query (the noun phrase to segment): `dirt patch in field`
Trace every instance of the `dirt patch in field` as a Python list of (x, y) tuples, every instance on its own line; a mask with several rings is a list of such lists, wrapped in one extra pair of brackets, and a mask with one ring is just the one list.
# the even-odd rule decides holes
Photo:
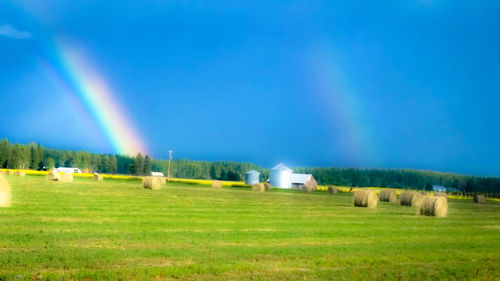
[(65, 222), (78, 223), (82, 222), (93, 223), (101, 223), (116, 222), (116, 219), (106, 218), (94, 219), (96, 218), (91, 219), (87, 218), (67, 217), (41, 217), (41, 221), (46, 222)]
[(298, 241), (296, 240), (283, 242), (273, 241), (264, 241), (266, 242), (260, 241), (255, 243), (241, 242), (222, 242), (214, 244), (216, 246), (224, 246), (247, 247), (291, 247), (314, 246), (327, 246), (342, 245), (365, 244), (369, 244), (373, 241), (367, 241), (363, 242), (343, 239), (344, 240), (320, 241)]
[(500, 225), (489, 225), (485, 226), (481, 226), (484, 228), (491, 229), (500, 229)]
[(130, 267), (128, 266), (149, 267), (165, 267), (174, 265), (174, 260), (162, 257), (155, 257), (149, 258), (139, 257), (136, 257), (132, 258), (128, 258), (121, 260), (120, 265)]

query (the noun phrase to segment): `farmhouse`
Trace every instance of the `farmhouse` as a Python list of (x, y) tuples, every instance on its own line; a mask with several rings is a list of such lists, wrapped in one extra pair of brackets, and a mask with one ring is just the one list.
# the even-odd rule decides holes
[(270, 178), (269, 180), (271, 185), (277, 187), (289, 189), (299, 189), (305, 186), (309, 186), (316, 190), (317, 182), (311, 174), (299, 174), (293, 173), (293, 171), (282, 163), (280, 163), (271, 169), (270, 174)]

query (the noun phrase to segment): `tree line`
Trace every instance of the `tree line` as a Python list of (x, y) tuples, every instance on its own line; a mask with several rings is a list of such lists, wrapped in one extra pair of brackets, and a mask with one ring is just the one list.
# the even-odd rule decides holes
[[(84, 170), (88, 169), (89, 173), (99, 173), (122, 174), (146, 176), (151, 175), (151, 171), (162, 172), (166, 175), (168, 174), (168, 160), (154, 160), (148, 155), (143, 156), (140, 152), (134, 157), (121, 155), (101, 154), (91, 153), (84, 151), (73, 151), (48, 148), (44, 148), (41, 144), (31, 143), (25, 145), (11, 143), (5, 138), (0, 143), (0, 168), (44, 170), (49, 170), (59, 167), (72, 167)], [(264, 177), (268, 178), (268, 171), (252, 164), (232, 162), (214, 162), (179, 160), (174, 160), (171, 164), (171, 176), (179, 178), (208, 179), (226, 180), (239, 181), (244, 179), (244, 174), (251, 169), (256, 169), (263, 173)]]
[(462, 192), (493, 192), (500, 193), (500, 178), (496, 177), (486, 177), (462, 175), (451, 173), (405, 169), (369, 169), (341, 168), (333, 167), (327, 168), (318, 167), (314, 168), (297, 168), (294, 172), (312, 174), (319, 184), (359, 187), (379, 187), (402, 188), (410, 188), (422, 190), (432, 190), (434, 185), (455, 189)]
[[(4, 138), (0, 143), (0, 168), (22, 169), (49, 170), (55, 167), (75, 167), (83, 170), (87, 169), (91, 172), (118, 174), (141, 175), (151, 175), (152, 171), (168, 174), (168, 160), (154, 160), (148, 155), (137, 154), (135, 157), (119, 155), (89, 153), (85, 151), (74, 151), (45, 148), (40, 144), (33, 143), (25, 144), (13, 144)], [(491, 192), (500, 193), (500, 178), (461, 175), (457, 174), (405, 169), (364, 169), (332, 167), (328, 168), (314, 167), (295, 168), (293, 172), (312, 174), (319, 184), (359, 187), (382, 187), (424, 189), (430, 190), (435, 185), (453, 188), (462, 192)], [(210, 162), (206, 161), (172, 160), (171, 165), (171, 176), (178, 178), (208, 179), (238, 181), (243, 180), (246, 172), (253, 169), (261, 172), (261, 182), (269, 179), (269, 170), (250, 163), (245, 163), (224, 161)]]
[(31, 143), (25, 145), (21, 144), (12, 144), (5, 138), (0, 143), (0, 168), (21, 169), (46, 170), (50, 170), (57, 167), (72, 167), (91, 172), (116, 174), (147, 175), (151, 175), (151, 166), (152, 160), (147, 154), (144, 158), (140, 153), (135, 157), (119, 155), (89, 153), (85, 151), (75, 151), (44, 148), (41, 144)]
[[(208, 179), (220, 180), (237, 181), (244, 180), (245, 173), (253, 169), (262, 173), (261, 178), (266, 180), (269, 176), (269, 171), (253, 164), (236, 162), (222, 161), (213, 162), (184, 160), (173, 160), (171, 163), (171, 176), (179, 178)], [(163, 172), (166, 176), (168, 173), (168, 160), (153, 160), (153, 170), (156, 171)]]

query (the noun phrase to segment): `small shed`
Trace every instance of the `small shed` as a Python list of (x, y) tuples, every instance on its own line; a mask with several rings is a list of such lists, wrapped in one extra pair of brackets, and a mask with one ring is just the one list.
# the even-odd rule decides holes
[(249, 170), (245, 175), (245, 184), (248, 185), (252, 185), (260, 182), (260, 174), (259, 172), (254, 170)]
[(311, 174), (300, 174), (292, 173), (291, 176), (291, 184), (292, 188), (301, 188), (304, 186), (311, 188), (312, 190), (316, 190), (318, 185), (317, 182)]

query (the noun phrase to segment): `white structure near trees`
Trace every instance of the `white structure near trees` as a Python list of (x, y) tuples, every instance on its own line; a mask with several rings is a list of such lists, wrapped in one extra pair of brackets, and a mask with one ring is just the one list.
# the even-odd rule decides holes
[(164, 177), (164, 174), (161, 172), (151, 172), (151, 176)]
[(292, 170), (284, 165), (284, 164), (280, 163), (274, 167), (270, 170), (270, 184), (273, 186), (283, 188), (291, 188), (291, 180)]
[(249, 170), (245, 175), (245, 184), (248, 185), (252, 185), (260, 182), (260, 174), (259, 172), (254, 170)]
[(315, 189), (317, 186), (317, 182), (311, 174), (296, 174), (289, 168), (284, 165), (281, 163), (271, 169), (270, 174), (270, 178), (269, 180), (271, 185), (276, 187), (289, 189), (294, 188), (301, 188), (304, 186), (310, 186)]
[(83, 172), (78, 168), (68, 167), (59, 167), (55, 170), (57, 170), (57, 172), (69, 173), (70, 174), (77, 173), (79, 174)]

